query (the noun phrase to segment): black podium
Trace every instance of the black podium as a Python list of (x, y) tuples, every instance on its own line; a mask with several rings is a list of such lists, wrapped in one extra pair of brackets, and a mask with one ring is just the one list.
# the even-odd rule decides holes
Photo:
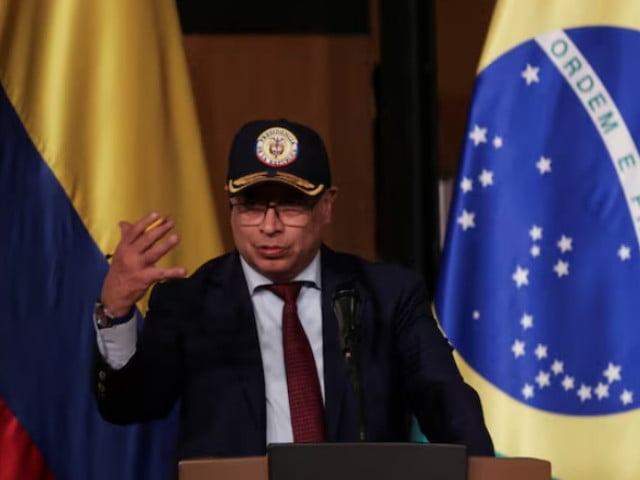
[(467, 480), (467, 456), (465, 446), (455, 445), (411, 443), (324, 443), (322, 444), (293, 444), (271, 445), (268, 450), (268, 471), (270, 480), (356, 480), (360, 479), (377, 480)]

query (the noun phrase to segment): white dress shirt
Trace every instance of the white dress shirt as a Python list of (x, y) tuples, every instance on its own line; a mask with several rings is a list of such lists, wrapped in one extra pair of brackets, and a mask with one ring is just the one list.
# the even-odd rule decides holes
[[(259, 287), (274, 283), (253, 269), (242, 259), (242, 266), (252, 300), (261, 351), (265, 382), (267, 425), (267, 443), (292, 442), (293, 438), (284, 360), (282, 337), (282, 314), (284, 303), (278, 296), (269, 290)], [(321, 295), (320, 252), (314, 259), (294, 280), (305, 282), (298, 296), (297, 305), (299, 317), (312, 349), (324, 402), (323, 348)]]
[[(269, 290), (261, 287), (274, 283), (255, 270), (241, 257), (241, 264), (251, 297), (259, 340), (264, 371), (266, 402), (267, 444), (293, 441), (282, 341), (282, 314), (284, 303), (279, 297)], [(294, 280), (305, 282), (298, 297), (297, 304), (299, 317), (312, 349), (324, 402), (324, 385), (321, 288), (320, 251), (312, 261)], [(130, 322), (100, 330), (96, 327), (98, 348), (105, 361), (114, 369), (122, 368), (135, 353), (137, 337), (136, 320), (135, 316)]]

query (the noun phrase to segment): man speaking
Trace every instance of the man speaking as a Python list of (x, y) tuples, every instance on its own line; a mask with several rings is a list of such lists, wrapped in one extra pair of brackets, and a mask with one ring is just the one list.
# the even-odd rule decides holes
[[(135, 223), (120, 222), (121, 236), (96, 307), (97, 349), (93, 383), (102, 417), (115, 423), (141, 422), (164, 417), (181, 400), (177, 458), (264, 455), (269, 443), (287, 442), (409, 441), (412, 415), (430, 441), (464, 444), (471, 455), (494, 455), (477, 394), (462, 379), (452, 357), (451, 348), (430, 313), (430, 298), (417, 274), (398, 265), (371, 262), (349, 254), (335, 252), (322, 244), (323, 228), (330, 223), (337, 188), (332, 185), (326, 149), (319, 135), (308, 127), (285, 120), (249, 122), (235, 136), (230, 151), (226, 189), (230, 204), (230, 219), (236, 250), (205, 263), (187, 279), (182, 267), (160, 268), (155, 263), (179, 242), (171, 221), (153, 212)], [(155, 283), (141, 333), (136, 332), (135, 305)]]

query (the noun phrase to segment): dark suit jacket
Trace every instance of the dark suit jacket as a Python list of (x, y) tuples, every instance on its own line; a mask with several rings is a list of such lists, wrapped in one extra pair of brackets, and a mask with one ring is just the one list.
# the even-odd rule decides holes
[[(209, 261), (187, 279), (158, 284), (152, 291), (149, 310), (133, 357), (123, 369), (114, 372), (97, 354), (94, 372), (94, 383), (100, 411), (104, 418), (115, 423), (139, 422), (166, 416), (180, 397), (181, 417), (177, 451), (178, 459), (201, 456), (241, 456), (266, 454), (266, 406), (263, 368), (252, 304), (237, 251)], [(361, 364), (367, 437), (368, 441), (405, 441), (409, 439), (411, 414), (415, 415), (429, 441), (466, 444), (470, 454), (493, 455), (492, 443), (485, 426), (478, 396), (462, 379), (452, 358), (450, 345), (441, 333), (430, 312), (428, 295), (417, 275), (397, 265), (373, 263), (323, 247), (321, 261), (326, 436), (328, 441), (356, 441), (358, 428), (357, 403), (340, 345), (338, 322), (333, 312), (332, 297), (335, 290), (347, 284), (356, 290), (361, 300), (360, 316)]]

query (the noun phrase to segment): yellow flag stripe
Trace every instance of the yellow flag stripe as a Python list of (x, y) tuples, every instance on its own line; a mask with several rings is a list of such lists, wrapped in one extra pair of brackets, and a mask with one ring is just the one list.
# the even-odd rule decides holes
[(498, 57), (520, 44), (538, 35), (551, 30), (593, 25), (608, 25), (636, 29), (640, 29), (640, 3), (636, 0), (498, 0), (496, 4), (478, 68), (480, 72)]
[(57, 0), (53, 2), (24, 0), (0, 7), (0, 80), (31, 138), (64, 189), (98, 246), (105, 252), (113, 250), (119, 238), (117, 223), (120, 219), (135, 220), (151, 210), (176, 218), (184, 247), (176, 249), (167, 262), (192, 269), (209, 257), (222, 251), (209, 183), (174, 2), (170, 0), (88, 2), (84, 0)]
[[(466, 381), (477, 389), (482, 399), (486, 420), (497, 449), (502, 453), (511, 456), (537, 457), (552, 460), (554, 477), (577, 479), (633, 479), (640, 471), (640, 458), (632, 446), (637, 444), (640, 421), (640, 410), (629, 413), (598, 416), (570, 416), (550, 413), (527, 406), (509, 396), (494, 386), (471, 367), (460, 355), (456, 353), (456, 360)], [(612, 437), (618, 441), (620, 445), (610, 445)], [(611, 477), (612, 471), (616, 472), (615, 477)]]

